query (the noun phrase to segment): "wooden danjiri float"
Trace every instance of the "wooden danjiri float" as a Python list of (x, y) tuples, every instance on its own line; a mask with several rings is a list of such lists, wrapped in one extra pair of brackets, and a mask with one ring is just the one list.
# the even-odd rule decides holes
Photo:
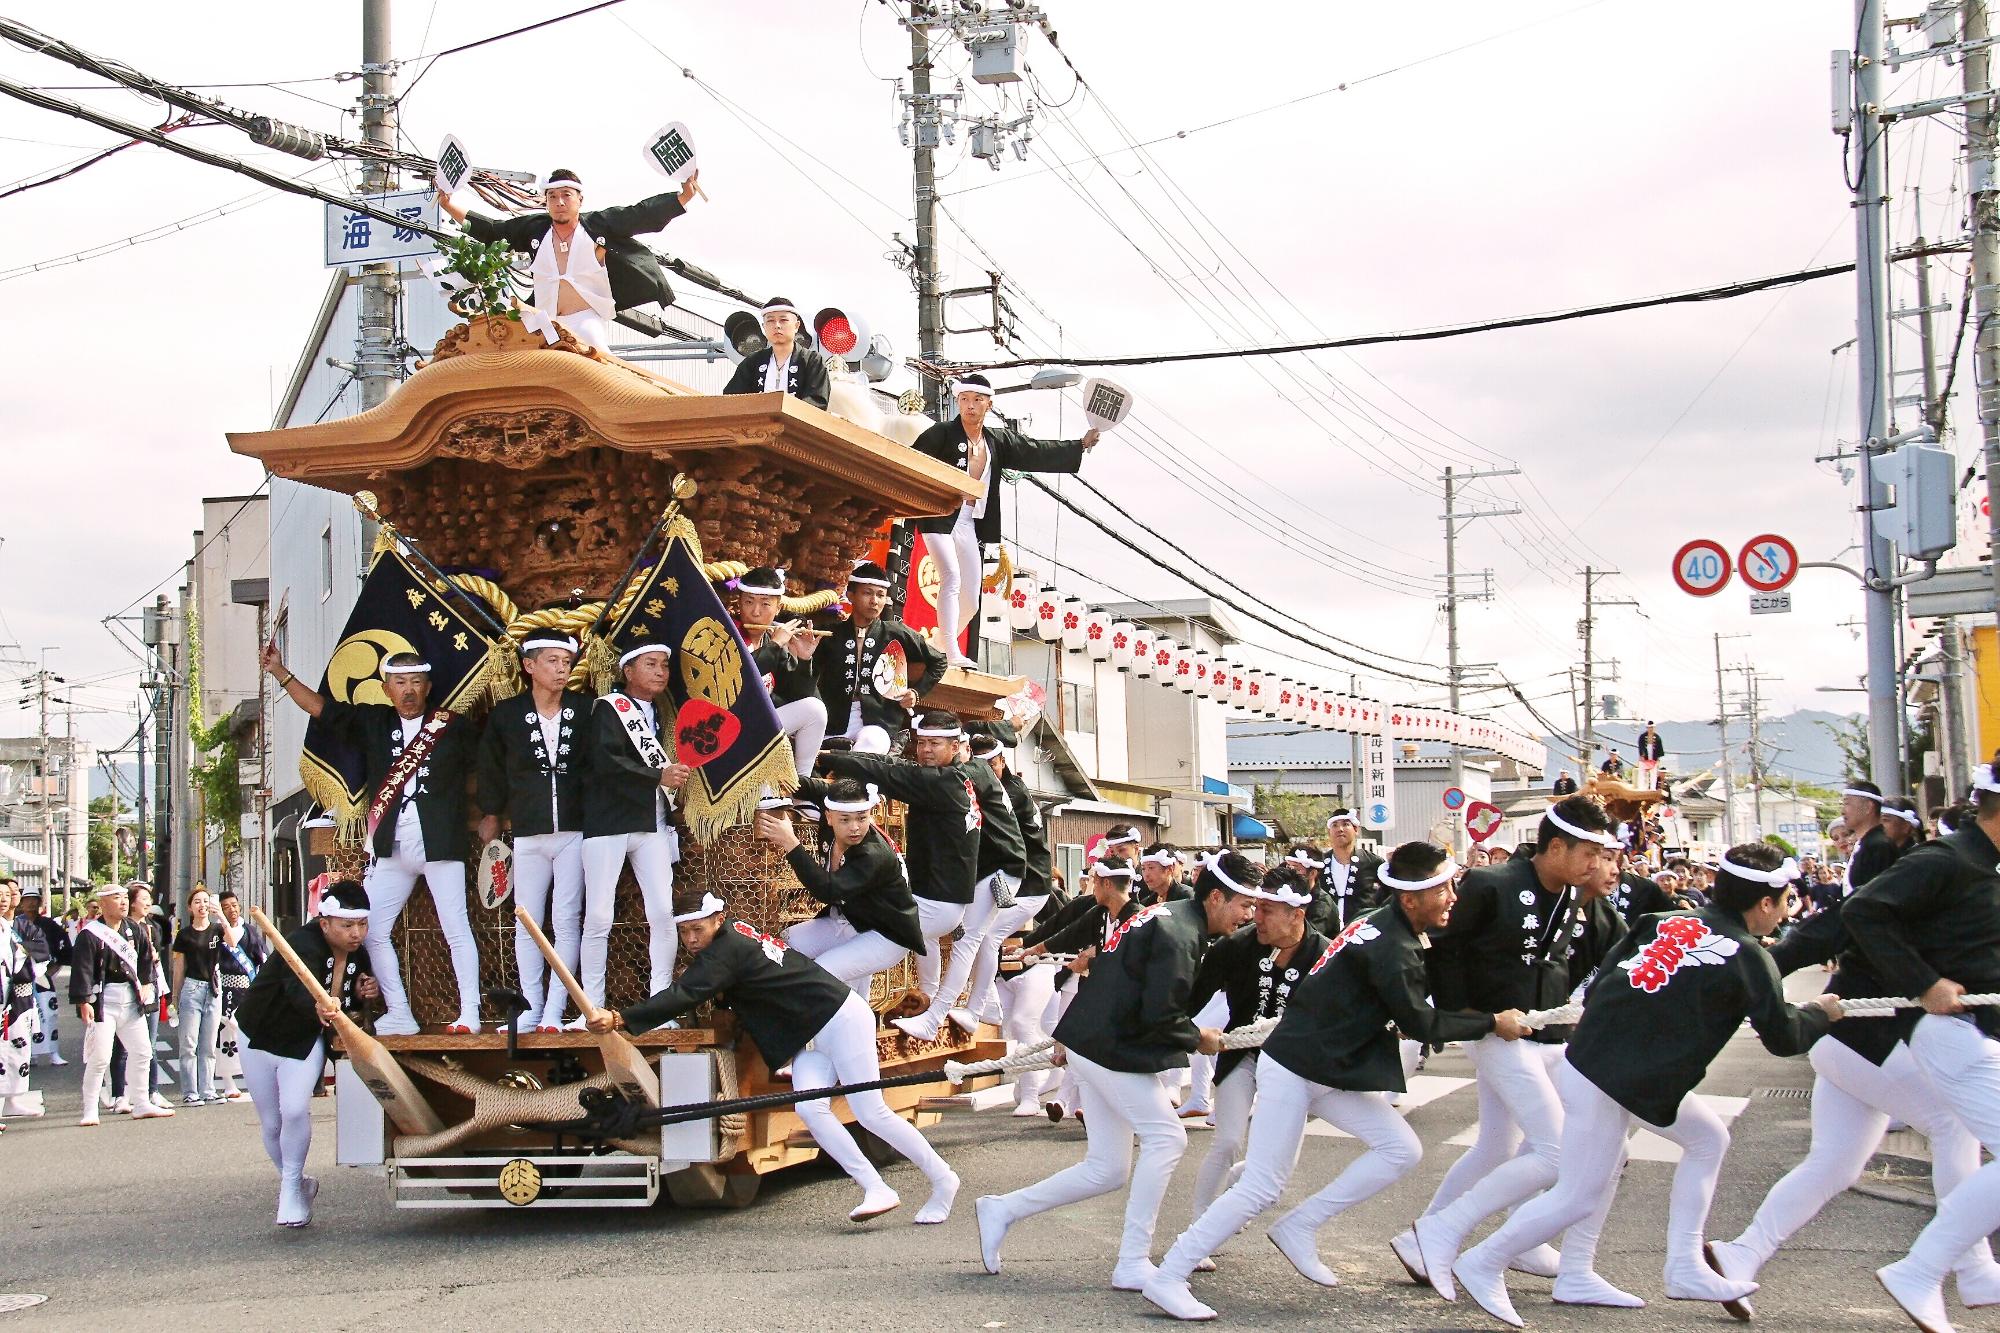
[[(513, 319), (479, 316), (450, 330), (431, 359), (380, 406), (338, 422), (229, 436), (231, 446), (284, 478), (374, 499), (457, 585), (484, 599), (517, 642), (532, 628), (572, 624), (578, 599), (605, 600), (678, 487), (714, 579), (761, 564), (790, 571), (789, 614), (812, 613), (835, 602), (849, 569), (894, 518), (944, 513), (978, 492), (963, 474), (861, 425), (777, 392), (725, 397), (699, 394), (569, 338), (551, 345)], [(586, 1090), (609, 1082), (596, 1038), (582, 1031), (506, 1033), (489, 997), (480, 1033), (445, 1034), (458, 1009), (449, 956), (427, 893), (412, 894), (396, 934), (406, 987), (423, 1033), (381, 1039), (435, 1113), (436, 1133), (400, 1130), (348, 1061), (337, 1065), (337, 1153), (343, 1164), (383, 1166), (399, 1207), (646, 1206), (663, 1186), (676, 1203), (742, 1205), (754, 1199), (761, 1174), (817, 1155), (800, 1118), (789, 1108), (671, 1126), (619, 1144), (581, 1143), (548, 1126), (577, 1119)], [(719, 1012), (634, 1038), (658, 1071), (663, 1106), (786, 1089)], [(780, 856), (739, 826), (701, 847), (685, 837), (675, 883), (715, 889), (741, 915), (773, 934), (817, 911)], [(999, 1056), (1005, 1047), (989, 1027), (970, 1041), (913, 1042), (885, 1021), (922, 1008), (909, 961), (873, 982), (883, 1075), (939, 1071), (938, 1083), (891, 1090), (890, 1106), (923, 1124), (927, 1099), (949, 1091), (943, 1062)], [(606, 1001), (620, 1007), (644, 996), (648, 934), (639, 892), (628, 867), (617, 897)], [(483, 992), (517, 985), (510, 900), (490, 908), (468, 887)], [(925, 703), (984, 719), (1018, 683), (954, 669)], [(332, 849), (335, 874), (360, 875), (359, 848)]]

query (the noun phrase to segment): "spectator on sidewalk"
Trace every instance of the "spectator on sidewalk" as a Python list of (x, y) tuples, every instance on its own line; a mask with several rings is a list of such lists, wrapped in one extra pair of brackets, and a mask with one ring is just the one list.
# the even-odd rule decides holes
[(126, 1087), (126, 1051), (123, 1043), (117, 1044), (111, 1054), (110, 1079), (114, 1113), (126, 1114), (132, 1101), (143, 1101), (155, 1107), (171, 1110), (171, 1106), (159, 1092), (162, 1062), (158, 1057), (158, 1031), (167, 980), (160, 960), (168, 956), (172, 934), (171, 921), (156, 909), (152, 888), (139, 880), (127, 885), (128, 918), (149, 935), (152, 945), (152, 973), (147, 982), (159, 999), (149, 1007), (144, 1019), (153, 1056), (148, 1066), (148, 1089), (133, 1092)]
[(224, 942), (224, 929), (211, 913), (210, 893), (198, 884), (189, 895), (190, 923), (179, 931), (172, 947), (173, 993), (177, 1005), (178, 1055), (184, 1106), (222, 1099), (212, 1086), (213, 1067), (220, 1017), (220, 964)]
[(225, 887), (217, 901), (223, 929), (223, 947), (219, 962), (221, 994), (220, 1018), (213, 1076), (221, 1083), (222, 1100), (232, 1102), (249, 1100), (249, 1094), (237, 1086), (237, 1078), (243, 1074), (241, 1057), (244, 1043), (238, 1020), (238, 1010), (252, 980), (268, 955), (269, 945), (255, 923), (245, 919), (240, 901), (234, 890)]

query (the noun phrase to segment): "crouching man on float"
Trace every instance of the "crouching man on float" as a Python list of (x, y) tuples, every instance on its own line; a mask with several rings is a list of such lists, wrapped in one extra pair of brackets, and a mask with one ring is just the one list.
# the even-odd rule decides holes
[[(692, 960), (678, 981), (624, 1011), (599, 1011), (588, 1021), (592, 1031), (646, 1031), (714, 999), (733, 1010), (770, 1068), (790, 1066), (795, 1091), (879, 1080), (875, 1018), (865, 1001), (840, 979), (800, 952), (743, 920), (725, 916), (726, 904), (711, 893), (682, 891), (676, 898), (674, 919), (681, 947)], [(932, 1195), (914, 1219), (916, 1224), (943, 1223), (948, 1217), (961, 1181), (915, 1127), (890, 1110), (879, 1090), (847, 1095), (855, 1120), (917, 1166), (931, 1183)], [(848, 1216), (861, 1222), (899, 1207), (900, 1201), (831, 1110), (827, 1098), (798, 1102), (797, 1110), (816, 1143), (863, 1189), (864, 1198)]]

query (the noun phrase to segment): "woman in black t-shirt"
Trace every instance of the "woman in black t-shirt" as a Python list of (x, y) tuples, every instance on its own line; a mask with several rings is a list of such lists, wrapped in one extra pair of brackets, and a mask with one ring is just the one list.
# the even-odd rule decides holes
[(173, 990), (178, 1006), (178, 1051), (185, 1106), (222, 1099), (212, 1088), (213, 1063), (220, 1017), (219, 963), (223, 947), (223, 928), (212, 912), (212, 898), (205, 888), (196, 887), (189, 897), (190, 924), (179, 932), (172, 947)]

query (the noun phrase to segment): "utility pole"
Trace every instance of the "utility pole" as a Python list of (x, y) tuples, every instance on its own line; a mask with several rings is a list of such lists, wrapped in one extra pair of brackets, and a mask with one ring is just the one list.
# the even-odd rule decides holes
[(1622, 571), (1597, 569), (1587, 566), (1583, 572), (1585, 589), (1584, 615), (1578, 627), (1583, 643), (1582, 703), (1581, 762), (1587, 771), (1594, 762), (1596, 703), (1594, 688), (1594, 633), (1595, 611), (1596, 607), (1637, 606), (1637, 601), (1630, 599), (1602, 600), (1595, 597), (1595, 584), (1598, 579), (1617, 575)]
[[(909, 26), (911, 53), (911, 144), (913, 151), (914, 278), (918, 305), (919, 357), (933, 366), (941, 356), (943, 333), (941, 287), (936, 248), (936, 195), (934, 157), (942, 123), (938, 105), (932, 94), (929, 26), (916, 20), (914, 14)], [(935, 376), (922, 376), (927, 410), (934, 420), (945, 420), (949, 403), (948, 387)]]
[(1876, 479), (1876, 465), (1887, 437), (1888, 396), (1886, 305), (1886, 148), (1881, 114), (1884, 41), (1881, 0), (1856, 0), (1857, 44), (1853, 62), (1853, 118), (1849, 128), (1850, 151), (1859, 168), (1855, 198), (1857, 274), (1857, 366), (1860, 426), (1859, 469), (1862, 499), (1865, 633), (1872, 779), (1886, 792), (1900, 787), (1896, 622), (1893, 595), (1886, 582), (1896, 573), (1894, 552), (1874, 516), (1888, 505), (1887, 487)]
[[(2000, 185), (1996, 175), (1996, 111), (1991, 99), (1991, 57), (1987, 0), (1965, 0), (1963, 7), (1963, 87), (1968, 99), (1966, 105), (1969, 184), (1972, 224), (1972, 287), (1975, 321), (1974, 367), (1989, 512), (1989, 558), (1995, 565), (1995, 606), (2000, 609), (2000, 524), (2000, 286)], [(1953, 783), (1954, 794), (1965, 790), (1962, 782)]]
[(1735, 836), (1733, 776), (1727, 726), (1727, 704), (1721, 646), (1722, 639), (1749, 637), (1745, 634), (1726, 635), (1716, 632), (1714, 638), (1717, 709), (1716, 717), (1722, 785), (1724, 790), (1723, 843), (1734, 846)]
[[(1481, 593), (1460, 595), (1457, 585), (1456, 539), (1460, 524), (1478, 518), (1520, 514), (1519, 506), (1459, 511), (1456, 507), (1456, 485), (1461, 482), (1520, 474), (1515, 468), (1458, 473), (1454, 467), (1446, 466), (1442, 477), (1444, 492), (1445, 567), (1449, 709), (1456, 715), (1460, 710), (1461, 670), (1458, 625), (1458, 605), (1461, 600), (1491, 600), (1491, 570), (1485, 571), (1486, 586)], [(1463, 751), (1459, 745), (1451, 746), (1450, 784), (1462, 791), (1464, 782)], [(1464, 821), (1461, 813), (1454, 812), (1450, 819), (1455, 854), (1464, 852)]]
[(1745, 679), (1745, 694), (1749, 733), (1747, 763), (1753, 798), (1753, 838), (1761, 839), (1765, 835), (1764, 816), (1764, 777), (1761, 747), (1761, 712), (1759, 686), (1760, 679), (1753, 666), (1738, 667)]
[[(363, 411), (384, 402), (401, 376), (403, 361), (396, 334), (396, 312), (401, 288), (396, 263), (363, 266), (355, 365)], [(393, 153), (396, 127), (395, 72), (391, 54), (391, 0), (362, 0), (362, 92), (359, 100), (361, 130), (366, 141)], [(365, 165), (360, 183), (364, 197), (384, 195), (398, 188), (398, 173), (385, 161), (370, 159)]]

